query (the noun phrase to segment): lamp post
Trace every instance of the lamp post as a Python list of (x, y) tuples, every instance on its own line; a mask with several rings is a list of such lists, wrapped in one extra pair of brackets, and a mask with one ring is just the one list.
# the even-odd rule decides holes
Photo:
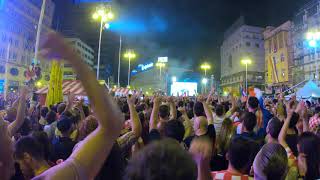
[(200, 67), (203, 71), (204, 69), (205, 74), (204, 78), (202, 80), (202, 84), (204, 84), (205, 88), (204, 86), (205, 92), (204, 90), (205, 94), (207, 90), (207, 85), (208, 81), (207, 76), (207, 71), (212, 68), (211, 67), (208, 63), (204, 62), (206, 63), (203, 63)]
[(128, 59), (129, 63), (128, 70), (128, 87), (130, 87), (130, 81), (131, 67), (131, 60), (137, 57), (136, 56), (136, 55), (134, 51), (132, 50), (127, 50), (127, 51), (124, 55), (125, 58)]
[(252, 60), (247, 58), (242, 60), (241, 59), (241, 63), (245, 65), (246, 69), (245, 73), (246, 72), (245, 74), (246, 78), (246, 94), (248, 90), (248, 65), (252, 64)]
[(316, 68), (315, 77), (315, 78), (318, 83), (319, 78), (318, 65), (318, 60), (316, 56), (317, 54), (317, 50), (318, 42), (320, 39), (320, 32), (308, 32), (306, 35), (306, 40), (308, 41), (308, 45), (312, 48), (314, 48), (314, 55)]
[(205, 64), (202, 64), (200, 68), (203, 70), (204, 70), (205, 74), (205, 78), (207, 74), (207, 70), (211, 69), (211, 66), (207, 63), (203, 63)]
[(206, 93), (206, 89), (208, 81), (208, 79), (207, 78), (203, 78), (202, 80), (202, 84), (205, 86), (204, 90), (205, 88), (204, 93)]
[(114, 18), (114, 14), (112, 13), (111, 8), (110, 6), (106, 6), (108, 7), (101, 5), (103, 6), (98, 7), (92, 16), (94, 20), (100, 20), (100, 26), (99, 37), (98, 54), (97, 71), (97, 79), (99, 79), (100, 65), (101, 47), (102, 34), (103, 28), (109, 29), (110, 27), (110, 26), (107, 22), (113, 19)]
[(167, 65), (165, 63), (159, 62), (155, 64), (157, 65), (155, 66), (159, 67), (160, 71), (160, 80), (162, 80), (162, 68), (163, 68)]

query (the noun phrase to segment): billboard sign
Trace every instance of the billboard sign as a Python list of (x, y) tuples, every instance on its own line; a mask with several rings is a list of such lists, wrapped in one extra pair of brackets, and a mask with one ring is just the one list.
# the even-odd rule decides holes
[(154, 67), (154, 63), (152, 61), (151, 63), (141, 64), (139, 64), (136, 68), (131, 71), (132, 75), (136, 75), (137, 73), (146, 71)]
[(153, 67), (154, 65), (154, 63), (150, 63), (148, 64), (144, 64), (146, 65), (141, 64), (137, 67), (141, 68), (141, 71), (144, 71), (149, 69)]
[(158, 62), (161, 63), (167, 63), (168, 61), (168, 57), (158, 57)]

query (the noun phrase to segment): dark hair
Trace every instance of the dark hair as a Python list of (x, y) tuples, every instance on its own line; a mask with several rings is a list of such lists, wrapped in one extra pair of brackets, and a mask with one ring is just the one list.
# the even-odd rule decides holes
[(283, 125), (283, 124), (277, 117), (273, 117), (273, 118), (269, 120), (268, 127), (268, 135), (269, 133), (271, 137), (275, 139), (278, 139), (279, 134)]
[(233, 138), (230, 144), (228, 152), (229, 162), (235, 169), (242, 172), (246, 170), (249, 166), (251, 162), (250, 163), (251, 153), (251, 146), (249, 140), (240, 136), (238, 137)]
[(34, 138), (29, 136), (26, 136), (21, 138), (15, 143), (14, 150), (14, 155), (16, 159), (23, 159), (24, 155), (24, 153), (27, 153), (37, 160), (43, 160), (44, 158), (44, 153), (42, 145), (35, 139)]
[(257, 123), (257, 118), (255, 114), (251, 112), (245, 112), (243, 116), (244, 120), (243, 118), (243, 125), (246, 129), (246, 130), (250, 132), (253, 131), (253, 130)]
[(259, 102), (257, 98), (255, 97), (249, 97), (248, 102), (249, 107), (253, 109), (257, 109), (259, 105)]
[(164, 129), (164, 134), (167, 138), (168, 137), (172, 138), (180, 142), (182, 141), (184, 136), (185, 130), (183, 125), (182, 122), (181, 122), (177, 120), (171, 120), (166, 123)]
[(273, 99), (272, 102), (274, 105), (278, 103), (278, 100), (277, 99)]
[(296, 125), (300, 117), (298, 113), (295, 112), (294, 111), (290, 120), (289, 128), (295, 128)]
[(125, 171), (124, 180), (146, 180), (169, 179), (181, 180), (190, 179), (197, 179), (197, 169), (196, 165), (191, 156), (188, 152), (182, 149), (179, 143), (173, 140), (165, 139), (160, 141), (156, 141), (150, 144), (143, 149), (131, 158)]
[(300, 135), (298, 142), (299, 152), (299, 153), (303, 153), (306, 154), (306, 158), (307, 170), (306, 174), (305, 179), (319, 179), (320, 177), (320, 153), (319, 155), (320, 149), (320, 139), (314, 134), (310, 132), (306, 132)]
[(122, 113), (126, 113), (124, 114), (129, 113), (129, 107), (127, 103), (126, 103), (122, 105), (121, 109)]
[(311, 102), (307, 100), (306, 103), (309, 108), (311, 106)]
[(56, 113), (53, 111), (49, 111), (46, 115), (45, 120), (46, 118), (46, 120), (49, 125), (56, 121)]
[(42, 106), (41, 111), (40, 113), (43, 118), (45, 118), (47, 113), (49, 112), (49, 108), (47, 107), (43, 107)]
[(88, 117), (90, 115), (90, 111), (88, 106), (84, 105), (82, 106), (85, 117)]
[(166, 105), (161, 105), (159, 108), (159, 115), (161, 118), (165, 118), (169, 117), (170, 113), (170, 110), (168, 106)]
[(50, 105), (49, 108), (50, 110), (55, 112), (56, 114), (57, 112), (57, 106), (55, 105)]
[(69, 117), (65, 116), (61, 116), (59, 122), (58, 120), (57, 126), (58, 130), (62, 132), (60, 133), (64, 133), (68, 132), (71, 129), (72, 121)]
[(43, 148), (44, 156), (45, 160), (49, 161), (49, 156), (51, 155), (52, 151), (51, 143), (50, 142), (48, 136), (45, 132), (41, 131), (34, 131), (36, 132), (32, 132), (31, 136), (35, 139), (41, 144)]
[(223, 105), (218, 104), (215, 109), (215, 112), (217, 116), (222, 116), (224, 113), (224, 109)]
[(23, 124), (21, 126), (18, 131), (22, 136), (26, 136), (30, 134), (32, 130), (32, 126), (31, 122), (29, 118), (25, 117), (24, 120)]
[(254, 174), (255, 178), (259, 179), (276, 180), (284, 180), (286, 177), (288, 170), (288, 159), (286, 151), (280, 144), (276, 143), (267, 143), (267, 144), (263, 146), (259, 153), (257, 155), (255, 159), (254, 166)]
[(178, 103), (178, 107), (184, 107), (185, 105), (183, 101), (179, 101)]
[(316, 106), (318, 107), (315, 107), (315, 112), (316, 114), (320, 113), (320, 106)]
[(57, 108), (57, 113), (62, 114), (64, 112), (66, 108), (66, 104), (64, 103), (62, 103), (58, 105)]
[(204, 116), (205, 114), (203, 104), (200, 102), (196, 102), (194, 105), (194, 114), (197, 116)]
[(191, 109), (193, 109), (195, 104), (193, 101), (190, 101), (188, 104), (188, 108)]

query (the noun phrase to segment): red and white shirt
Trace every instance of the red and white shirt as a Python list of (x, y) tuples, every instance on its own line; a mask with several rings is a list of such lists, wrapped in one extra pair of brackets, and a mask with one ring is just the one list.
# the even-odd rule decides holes
[(212, 179), (215, 180), (253, 180), (253, 178), (247, 175), (235, 173), (232, 173), (226, 170), (222, 170), (224, 171), (217, 171), (211, 172)]

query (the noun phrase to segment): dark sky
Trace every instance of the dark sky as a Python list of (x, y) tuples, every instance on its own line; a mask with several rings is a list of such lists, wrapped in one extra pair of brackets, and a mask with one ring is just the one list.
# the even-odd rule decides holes
[[(192, 61), (195, 65), (203, 59), (209, 59), (219, 68), (218, 62), (220, 58), (219, 49), (223, 39), (223, 33), (237, 18), (243, 15), (249, 24), (265, 27), (269, 25), (277, 26), (286, 21), (292, 19), (295, 13), (302, 5), (311, 0), (118, 0), (116, 4), (119, 12), (119, 21), (125, 19), (138, 20), (144, 24), (144, 28), (140, 34), (138, 31), (127, 36), (129, 42), (127, 46), (141, 46), (144, 51), (139, 53), (146, 59), (159, 52), (167, 53), (169, 57), (176, 59)], [(156, 49), (148, 48), (148, 43), (152, 44)]]
[[(277, 26), (286, 21), (292, 19), (295, 13), (302, 5), (312, 0), (113, 0), (112, 5), (113, 10), (117, 13), (115, 20), (111, 24), (111, 29), (103, 33), (102, 54), (102, 63), (107, 64), (112, 64), (114, 76), (116, 73), (118, 58), (119, 35), (123, 35), (123, 49), (132, 48), (136, 50), (139, 55), (138, 61), (133, 63), (133, 67), (137, 63), (155, 61), (158, 56), (168, 56), (170, 61), (180, 65), (196, 70), (200, 63), (205, 59), (213, 65), (213, 73), (219, 77), (220, 65), (220, 46), (223, 40), (223, 34), (227, 28), (231, 26), (233, 22), (242, 15), (248, 23), (246, 24), (264, 27), (271, 25)], [(79, 10), (80, 13), (71, 12), (66, 5), (66, 0), (54, 0), (60, 2), (56, 12), (59, 16), (59, 23), (63, 28), (63, 24), (73, 26), (76, 31), (82, 34), (80, 38), (86, 42), (97, 51), (97, 43), (99, 35), (98, 24), (92, 20), (90, 15), (94, 10), (95, 3), (87, 7), (85, 11)], [(125, 79), (127, 62), (122, 61), (122, 75)]]

